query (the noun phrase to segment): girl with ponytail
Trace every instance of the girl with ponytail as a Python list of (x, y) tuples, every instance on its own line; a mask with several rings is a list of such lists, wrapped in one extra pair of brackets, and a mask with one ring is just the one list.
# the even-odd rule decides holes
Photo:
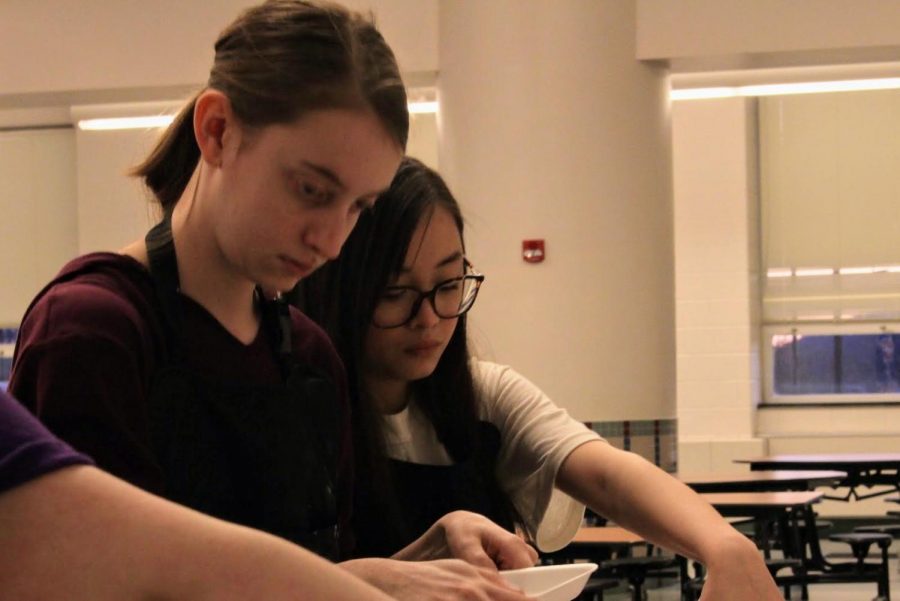
[[(116, 252), (93, 253), (71, 261), (31, 304), (22, 323), (9, 389), (58, 436), (95, 459), (98, 466), (146, 490), (213, 516), (276, 534), (335, 560), (348, 556), (353, 540), (349, 525), (353, 460), (346, 377), (341, 361), (324, 331), (281, 299), (281, 294), (337, 254), (359, 217), (389, 185), (402, 159), (408, 132), (406, 94), (393, 53), (370, 21), (337, 5), (296, 0), (271, 0), (246, 10), (218, 37), (208, 83), (183, 109), (146, 160), (135, 168), (162, 207), (162, 220), (143, 238)], [(488, 598), (520, 599), (493, 570), (480, 571), (464, 563), (418, 564), (362, 559), (344, 565), (385, 590), (410, 599), (430, 599), (434, 590), (446, 591), (446, 578), (464, 580)], [(496, 530), (483, 520), (456, 515), (448, 518), (400, 557), (439, 556), (452, 529), (481, 543)], [(483, 551), (466, 559), (519, 567), (535, 560), (534, 551), (496, 528), (502, 539), (492, 559)]]

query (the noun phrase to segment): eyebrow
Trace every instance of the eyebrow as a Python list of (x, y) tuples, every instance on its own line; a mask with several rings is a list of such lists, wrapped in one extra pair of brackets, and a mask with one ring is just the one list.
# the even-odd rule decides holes
[[(459, 251), (455, 251), (455, 252), (438, 262), (434, 267), (439, 268), (448, 265), (454, 262), (463, 257), (463, 253)], [(405, 266), (401, 268), (400, 273), (409, 273), (411, 270), (411, 268)]]
[(337, 175), (335, 172), (328, 168), (308, 161), (302, 161), (302, 166), (311, 170), (329, 181), (336, 186), (340, 187), (341, 189), (345, 189), (346, 187), (341, 179)]
[[(343, 190), (347, 189), (344, 183), (334, 171), (326, 167), (307, 161), (302, 161), (301, 165), (313, 171), (328, 180), (334, 185)], [(387, 191), (389, 187), (384, 188), (364, 195), (360, 198), (378, 198)]]

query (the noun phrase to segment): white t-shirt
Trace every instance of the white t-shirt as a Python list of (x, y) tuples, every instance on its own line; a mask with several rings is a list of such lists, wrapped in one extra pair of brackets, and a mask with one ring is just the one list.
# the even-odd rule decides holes
[[(584, 515), (584, 506), (553, 486), (557, 472), (564, 459), (577, 447), (586, 442), (601, 439), (597, 434), (569, 416), (565, 410), (556, 406), (539, 388), (509, 367), (486, 361), (472, 360), (471, 367), (481, 418), (497, 427), (502, 438), (497, 464), (497, 476), (500, 486), (509, 496), (539, 550), (550, 552), (566, 546), (577, 531)], [(452, 461), (443, 445), (439, 442), (433, 427), (415, 403), (411, 403), (398, 414), (385, 416), (387, 454), (394, 459), (415, 463), (435, 465), (450, 465)]]

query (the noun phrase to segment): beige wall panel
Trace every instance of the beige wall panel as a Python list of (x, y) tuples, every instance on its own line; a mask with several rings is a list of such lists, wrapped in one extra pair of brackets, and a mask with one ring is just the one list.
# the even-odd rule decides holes
[(77, 254), (77, 237), (75, 175), (75, 143), (73, 130), (69, 129), (0, 132), (0, 254), (2, 258), (0, 294), (0, 325), (17, 325), (32, 298), (65, 262)]

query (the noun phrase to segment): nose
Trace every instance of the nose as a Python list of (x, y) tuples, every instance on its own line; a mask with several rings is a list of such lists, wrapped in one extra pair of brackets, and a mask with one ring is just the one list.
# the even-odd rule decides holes
[(422, 328), (429, 328), (434, 326), (442, 320), (436, 313), (431, 303), (428, 298), (423, 298), (410, 323), (413, 327)]
[(310, 247), (319, 255), (327, 260), (333, 260), (338, 256), (342, 247), (355, 223), (355, 219), (351, 219), (343, 210), (328, 210), (321, 213), (313, 222), (308, 224), (303, 239), (304, 244)]

